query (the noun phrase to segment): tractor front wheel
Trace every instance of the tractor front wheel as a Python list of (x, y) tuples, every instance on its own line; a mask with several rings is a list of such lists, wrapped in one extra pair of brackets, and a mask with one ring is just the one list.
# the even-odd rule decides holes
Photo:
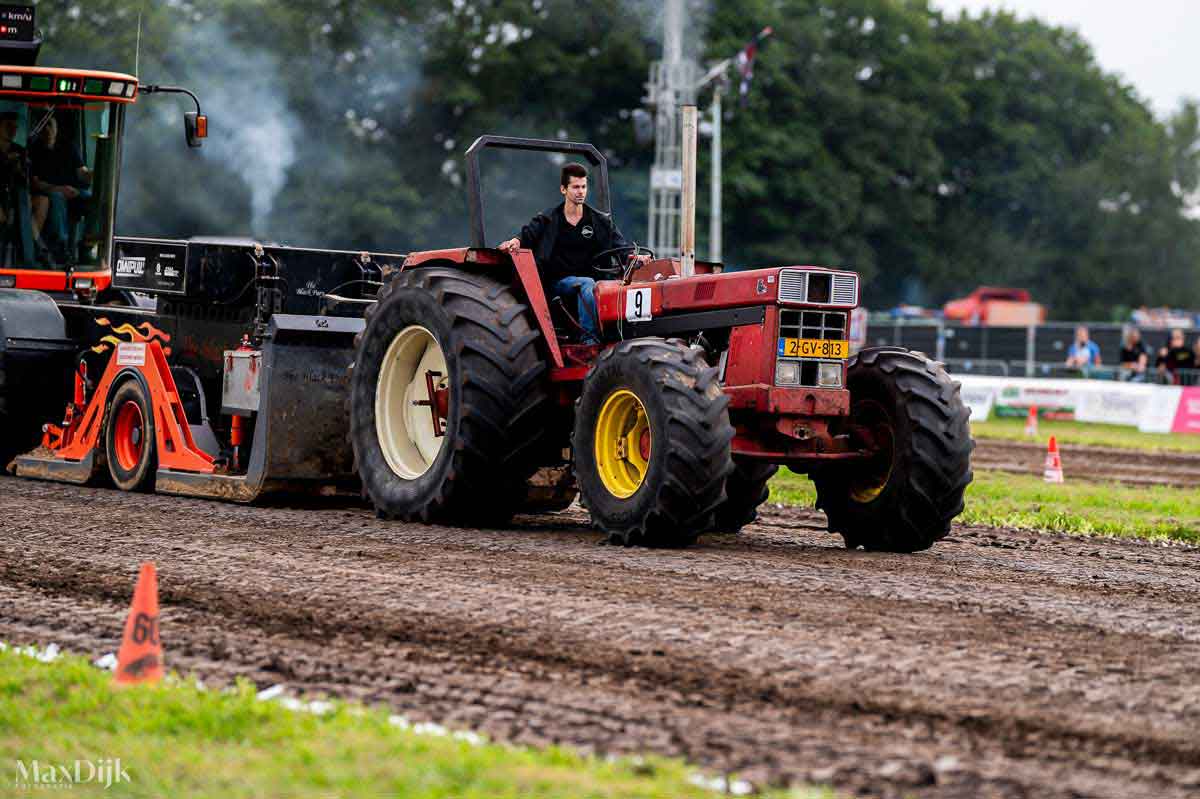
[(850, 423), (861, 443), (875, 454), (866, 462), (827, 468), (812, 474), (817, 492), (817, 506), (826, 512), (830, 531), (842, 535), (848, 548), (901, 552), (923, 551), (948, 534), (952, 520), (964, 509), (964, 492), (972, 477), (970, 459), (973, 446), (968, 422), (969, 410), (962, 401), (959, 387), (940, 365), (921, 354), (897, 348), (872, 348), (861, 351), (848, 365), (847, 386), (851, 394)]
[(625, 341), (602, 353), (589, 372), (577, 403), (573, 446), (576, 472), (582, 499), (596, 525), (616, 544), (677, 547), (688, 545), (712, 525), (713, 513), (724, 497), (725, 480), (733, 467), (730, 450), (733, 431), (727, 412), (728, 399), (720, 388), (716, 370), (707, 364), (702, 351), (679, 341), (644, 338)]

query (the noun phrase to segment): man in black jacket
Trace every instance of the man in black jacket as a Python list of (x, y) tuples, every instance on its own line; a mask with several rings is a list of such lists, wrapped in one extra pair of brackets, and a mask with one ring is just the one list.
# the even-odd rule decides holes
[[(532, 250), (550, 295), (569, 301), (571, 295), (576, 295), (579, 322), (584, 331), (583, 344), (600, 343), (600, 333), (594, 296), (595, 276), (593, 261), (597, 254), (614, 248), (633, 247), (621, 234), (610, 216), (594, 209), (585, 202), (588, 188), (586, 168), (577, 163), (568, 163), (561, 170), (560, 188), (564, 202), (538, 214), (522, 229), (520, 235), (502, 243), (498, 249), (510, 253), (520, 248)], [(649, 256), (641, 255), (635, 259), (645, 262)]]

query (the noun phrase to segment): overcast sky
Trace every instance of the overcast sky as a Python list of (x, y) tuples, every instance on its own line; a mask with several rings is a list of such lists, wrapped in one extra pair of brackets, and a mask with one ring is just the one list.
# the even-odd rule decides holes
[(964, 9), (974, 16), (986, 8), (1004, 8), (1025, 17), (1034, 16), (1053, 24), (1075, 28), (1090, 42), (1101, 65), (1108, 71), (1118, 73), (1148, 101), (1160, 117), (1174, 111), (1184, 96), (1200, 97), (1200, 0), (1139, 0), (1133, 3), (1114, 0), (933, 0), (933, 4), (952, 14)]

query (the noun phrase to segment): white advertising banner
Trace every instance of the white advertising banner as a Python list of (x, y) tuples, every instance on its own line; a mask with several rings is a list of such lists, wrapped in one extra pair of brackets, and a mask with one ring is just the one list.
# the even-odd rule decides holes
[(1152, 386), (1156, 389), (1146, 404), (1143, 414), (1138, 423), (1138, 428), (1141, 432), (1158, 433), (1171, 433), (1183, 392), (1182, 386)]
[(995, 400), (997, 416), (1015, 416), (1024, 417), (1030, 407), (1036, 406), (1041, 416), (1048, 418), (1072, 419), (1080, 401), (1084, 381), (1026, 378), (1004, 378)]
[(1086, 381), (1090, 384), (1080, 393), (1075, 411), (1075, 417), (1077, 421), (1131, 426), (1137, 427), (1152, 399), (1163, 387), (1154, 385), (1100, 381)]
[(1172, 432), (1183, 392), (1179, 387), (1097, 380), (1065, 380), (961, 375), (953, 378), (961, 382), (964, 402), (972, 409), (972, 421), (986, 420), (993, 411), (996, 416), (1025, 416), (1030, 406), (1037, 406), (1040, 415), (1047, 418), (1075, 419), (1082, 422), (1121, 425), (1135, 427), (1144, 432)]

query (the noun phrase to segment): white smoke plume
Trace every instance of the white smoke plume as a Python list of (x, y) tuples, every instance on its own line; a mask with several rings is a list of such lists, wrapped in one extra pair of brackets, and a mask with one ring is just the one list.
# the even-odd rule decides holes
[(251, 51), (224, 41), (215, 23), (194, 26), (180, 37), (182, 46), (208, 48), (220, 57), (207, 69), (193, 75), (191, 87), (200, 98), (203, 110), (209, 117), (209, 136), (203, 151), (205, 158), (218, 161), (240, 175), (250, 189), (252, 214), (251, 229), (254, 235), (264, 236), (272, 207), (296, 159), (298, 138), (301, 134), (300, 122), (289, 108), (285, 85), (278, 79), (280, 66), (267, 51)]

